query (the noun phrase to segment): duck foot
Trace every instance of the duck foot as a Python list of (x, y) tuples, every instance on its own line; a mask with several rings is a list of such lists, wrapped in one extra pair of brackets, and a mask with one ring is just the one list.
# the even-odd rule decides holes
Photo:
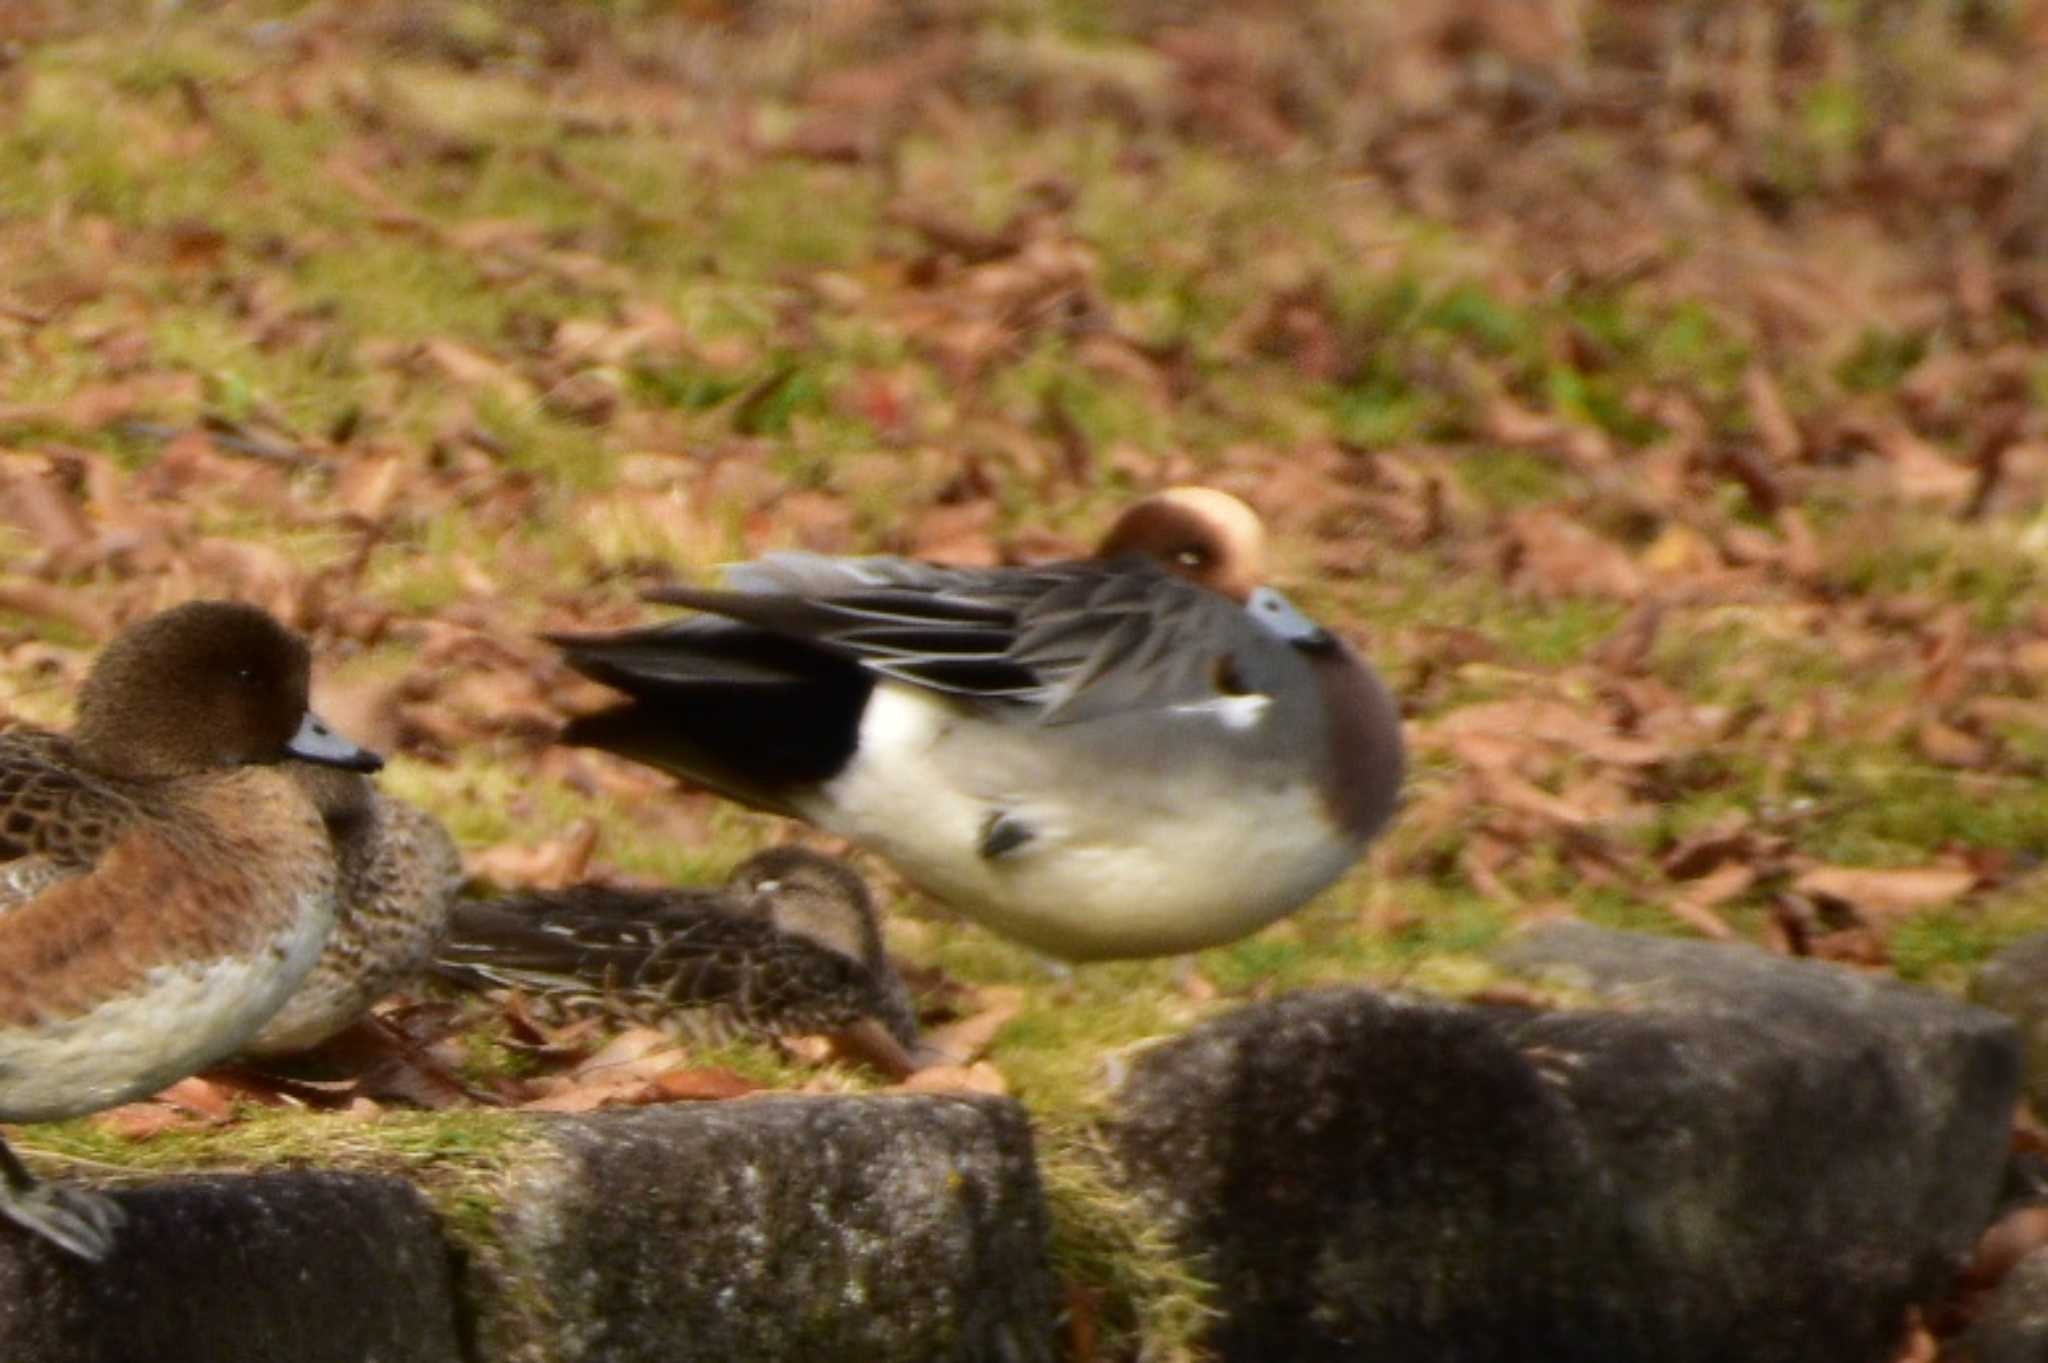
[(0, 1215), (39, 1235), (67, 1251), (95, 1263), (104, 1260), (113, 1248), (116, 1230), (126, 1221), (126, 1214), (110, 1196), (93, 1190), (38, 1180), (5, 1145), (0, 1142)]

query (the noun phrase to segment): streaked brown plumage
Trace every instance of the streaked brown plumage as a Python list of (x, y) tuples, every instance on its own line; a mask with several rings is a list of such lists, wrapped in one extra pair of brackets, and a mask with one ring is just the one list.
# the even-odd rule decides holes
[(287, 769), (323, 810), (338, 867), (340, 920), (313, 970), (287, 1003), (241, 1051), (246, 1058), (262, 1059), (309, 1050), (351, 1025), (376, 1002), (427, 969), (448, 933), (449, 914), (464, 875), (460, 853), (442, 825), (428, 812), (385, 794), (360, 775), (314, 764), (294, 763)]
[(836, 1031), (873, 1018), (905, 1049), (916, 1043), (916, 1023), (905, 988), (886, 955), (867, 888), (856, 873), (837, 860), (797, 847), (761, 852), (740, 866), (721, 889), (631, 890), (592, 884), (458, 905), (442, 973), (472, 986), (515, 986), (576, 1011), (592, 1009), (703, 1034), (784, 1035)]
[[(103, 652), (81, 692), (77, 725), (70, 734), (0, 733), (0, 896), (13, 904), (0, 919), (0, 1121), (41, 1121), (79, 1115), (147, 1094), (232, 1052), (272, 1014), (309, 970), (334, 922), (336, 873), (320, 809), (278, 764), (292, 756), (373, 770), (377, 759), (333, 735), (306, 710), (310, 659), (304, 644), (259, 609), (202, 601), (167, 611), (129, 629)], [(37, 1182), (0, 1143), (0, 1214), (89, 1259), (104, 1256), (121, 1217), (110, 1199), (81, 1189)]]

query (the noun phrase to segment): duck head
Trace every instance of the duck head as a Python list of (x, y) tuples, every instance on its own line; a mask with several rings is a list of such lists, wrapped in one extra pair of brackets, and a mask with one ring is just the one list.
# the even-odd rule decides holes
[(783, 932), (812, 942), (872, 968), (887, 959), (869, 891), (859, 874), (838, 860), (800, 847), (781, 847), (758, 853), (735, 870), (729, 881), (730, 888), (746, 898), (753, 910)]
[(1204, 588), (1242, 603), (1255, 621), (1283, 641), (1305, 649), (1332, 647), (1334, 638), (1274, 589), (1264, 586), (1266, 534), (1258, 515), (1240, 499), (1217, 489), (1181, 485), (1142, 499), (1121, 514), (1099, 544), (1096, 557), (1106, 560), (1129, 555), (1141, 556)]
[(101, 653), (81, 690), (73, 739), (83, 757), (102, 772), (131, 778), (162, 779), (241, 765), (296, 759), (362, 773), (379, 769), (382, 759), (334, 732), (309, 709), (310, 655), (304, 642), (261, 609), (238, 603), (199, 600), (161, 612), (125, 630)]
[(1100, 542), (1096, 556), (1104, 561), (1132, 554), (1148, 558), (1167, 570), (1220, 594), (1245, 603), (1258, 588), (1264, 576), (1266, 535), (1258, 515), (1240, 499), (1216, 489), (1182, 485), (1139, 500), (1120, 515)]

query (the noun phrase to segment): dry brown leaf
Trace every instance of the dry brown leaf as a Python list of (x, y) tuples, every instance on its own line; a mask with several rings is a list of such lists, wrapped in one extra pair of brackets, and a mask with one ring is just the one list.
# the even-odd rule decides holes
[(1899, 914), (1952, 902), (1970, 891), (1978, 881), (1976, 873), (1966, 868), (1935, 866), (1887, 869), (1843, 866), (1818, 866), (1804, 872), (1792, 882), (1795, 892), (1845, 903), (1863, 911), (1879, 915)]
[(763, 1086), (729, 1069), (715, 1068), (681, 1068), (663, 1072), (652, 1079), (651, 1084), (664, 1101), (694, 1101), (727, 1100), (760, 1091)]
[(1710, 573), (1723, 566), (1721, 557), (1712, 540), (1691, 526), (1673, 521), (1663, 529), (1640, 556), (1641, 566), (1649, 572), (1667, 578), (1682, 578)]
[(583, 878), (599, 840), (600, 827), (593, 819), (578, 819), (567, 835), (535, 845), (504, 843), (484, 849), (466, 849), (464, 857), (468, 877), (505, 888), (561, 889)]
[(165, 1131), (222, 1125), (233, 1120), (233, 1102), (230, 1090), (209, 1080), (195, 1076), (184, 1079), (147, 1100), (118, 1106), (95, 1115), (91, 1120), (96, 1126), (128, 1139), (146, 1140)]
[(105, 639), (113, 632), (113, 623), (85, 593), (26, 579), (0, 580), (0, 610), (11, 611), (34, 618), (58, 621), (74, 627), (95, 639)]
[(101, 1112), (88, 1119), (91, 1125), (123, 1139), (144, 1141), (168, 1131), (193, 1129), (209, 1125), (207, 1121), (173, 1106), (151, 1101), (145, 1101), (118, 1106)]
[(0, 472), (0, 521), (13, 525), (26, 534), (37, 547), (58, 555), (90, 544), (96, 532), (79, 501), (52, 475), (41, 472)]
[(1674, 880), (1691, 880), (1706, 875), (1732, 860), (1746, 860), (1763, 855), (1762, 839), (1750, 829), (1748, 816), (1740, 811), (1733, 811), (1710, 828), (1698, 832), (1673, 845), (1660, 860), (1661, 868)]
[(764, 547), (783, 547), (793, 541), (800, 547), (813, 552), (835, 554), (850, 552), (855, 546), (853, 509), (839, 498), (820, 493), (799, 490), (779, 497), (771, 508), (764, 508), (748, 520), (749, 539)]
[[(530, 1084), (535, 1096), (518, 1105), (524, 1110), (563, 1112), (585, 1112), (613, 1106), (638, 1105), (668, 1100), (662, 1077), (692, 1071), (687, 1054), (670, 1034), (654, 1028), (638, 1027), (624, 1030), (596, 1052), (576, 1064), (567, 1074), (541, 1077)], [(676, 1080), (677, 1088), (687, 1087), (691, 1080)]]
[(572, 1114), (586, 1113), (616, 1106), (643, 1106), (655, 1100), (658, 1091), (649, 1080), (630, 1076), (619, 1076), (582, 1082), (540, 1081), (536, 1086), (543, 1090), (542, 1095), (517, 1104), (518, 1110)]
[(420, 349), (422, 358), (451, 382), (461, 387), (491, 389), (506, 401), (523, 404), (533, 401), (535, 395), (532, 385), (509, 366), (472, 348), (445, 338), (433, 338), (422, 343)]
[(920, 1069), (896, 1086), (899, 1091), (916, 1093), (967, 1092), (1002, 1096), (1009, 1092), (1007, 1082), (995, 1066), (985, 1060), (965, 1065), (934, 1065)]
[(1888, 1363), (1938, 1363), (1944, 1352), (1939, 1341), (1921, 1318), (1916, 1307), (1909, 1312), (1909, 1319), (1899, 1346)]
[(1521, 897), (1499, 874), (1519, 853), (1519, 844), (1482, 829), (1467, 838), (1458, 850), (1458, 866), (1475, 889), (1487, 897), (1506, 905), (1520, 905)]
[(998, 506), (991, 498), (932, 508), (917, 520), (908, 547), (912, 557), (961, 566), (993, 567), (1002, 561), (993, 534)]
[(571, 1072), (573, 1078), (586, 1078), (601, 1073), (615, 1074), (637, 1071), (648, 1077), (675, 1067), (675, 1059), (683, 1054), (675, 1038), (669, 1033), (650, 1027), (633, 1027), (620, 1032), (598, 1050), (577, 1064)]
[(1532, 815), (1539, 819), (1574, 829), (1593, 823), (1593, 815), (1559, 795), (1552, 794), (1531, 782), (1506, 770), (1496, 767), (1480, 769), (1476, 774), (1483, 799), (1499, 806)]
[(1739, 861), (1726, 861), (1708, 873), (1690, 882), (1684, 891), (1668, 902), (1666, 907), (1673, 915), (1714, 940), (1729, 940), (1735, 935), (1727, 922), (1714, 912), (1716, 906), (1743, 893), (1755, 883), (1758, 874), (1753, 866)]
[(1891, 959), (1885, 932), (1867, 926), (1856, 926), (1815, 935), (1808, 941), (1807, 954), (1815, 958), (1868, 969), (1879, 970), (1888, 967)]
[(1902, 425), (1886, 425), (1873, 434), (1874, 441), (1889, 463), (1894, 488), (1903, 498), (1959, 505), (1970, 493), (1976, 477), (1971, 469), (1953, 460)]
[(336, 477), (333, 494), (336, 501), (354, 515), (373, 522), (382, 521), (389, 513), (401, 490), (411, 491), (406, 486), (409, 471), (404, 461), (392, 456), (363, 456), (348, 461)]
[(1763, 365), (1752, 365), (1743, 375), (1743, 390), (1758, 435), (1773, 461), (1782, 466), (1797, 463), (1803, 452), (1803, 436), (1791, 416), (1775, 379)]
[(1539, 508), (1520, 511), (1510, 517), (1505, 538), (1509, 549), (1509, 580), (1518, 587), (1548, 597), (1606, 597), (1633, 603), (1641, 599), (1646, 587), (1645, 574), (1624, 549), (1558, 512)]
[(1929, 719), (1921, 725), (1915, 736), (1916, 745), (1921, 753), (1931, 761), (1943, 766), (1971, 770), (1984, 770), (1994, 765), (1996, 748), (1992, 743), (1935, 719)]
[(1810, 581), (1819, 579), (1823, 571), (1824, 561), (1818, 540), (1799, 508), (1788, 506), (1780, 509), (1775, 518), (1781, 541), (1780, 564), (1786, 573), (1797, 580)]
[[(1419, 726), (1414, 740), (1418, 747), (1443, 747), (1476, 755), (1484, 749), (1459, 749), (1450, 740), (1473, 737), (1493, 739), (1524, 748), (1532, 742), (1550, 744), (1598, 761), (1627, 766), (1649, 766), (1665, 760), (1672, 754), (1665, 743), (1616, 735), (1610, 723), (1560, 702), (1533, 698), (1480, 703), (1449, 710), (1427, 725)], [(1490, 760), (1480, 760), (1480, 765), (1494, 765)]]
[(1968, 1286), (1980, 1290), (1995, 1286), (2020, 1261), (2048, 1244), (2048, 1207), (2024, 1206), (2008, 1212), (1989, 1227), (1980, 1238), (1963, 1279)]
[(228, 1121), (233, 1115), (232, 1094), (226, 1087), (204, 1078), (193, 1076), (179, 1081), (155, 1095), (153, 1101), (172, 1104), (216, 1124)]
[(923, 1041), (926, 1047), (949, 1056), (957, 1063), (963, 1064), (980, 1056), (1003, 1027), (1022, 1010), (1025, 1000), (1024, 990), (1009, 986), (990, 986), (976, 989), (977, 1010), (961, 1020), (929, 1029), (924, 1034)]

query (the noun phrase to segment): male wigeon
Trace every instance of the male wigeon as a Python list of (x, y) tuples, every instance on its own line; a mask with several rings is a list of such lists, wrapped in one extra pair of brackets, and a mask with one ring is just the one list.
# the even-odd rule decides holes
[(555, 639), (574, 668), (629, 695), (629, 702), (570, 723), (564, 738), (652, 764), (756, 808), (803, 819), (881, 854), (924, 890), (995, 931), (1070, 961), (1168, 955), (1234, 941), (1296, 908), (1347, 870), (1394, 811), (1404, 765), (1398, 711), (1380, 680), (1349, 646), (1262, 584), (1263, 527), (1243, 502), (1213, 489), (1175, 488), (1128, 508), (1091, 559), (1003, 569), (944, 567), (886, 557), (840, 558), (781, 552), (727, 569), (725, 589), (667, 587), (649, 596), (704, 613), (649, 629)]
[[(745, 860), (719, 889), (634, 890), (594, 884), (461, 903), (455, 910), (449, 943), (442, 949), (443, 974), (470, 986), (516, 986), (568, 1011), (595, 1010), (711, 1036), (847, 1033), (885, 1067), (909, 1070), (918, 1032), (908, 992), (886, 953), (871, 897), (860, 875), (834, 857), (787, 846)], [(861, 1030), (867, 1022), (881, 1025), (880, 1039)]]
[[(144, 1096), (231, 1054), (273, 1014), (310, 970), (336, 920), (336, 870), (319, 809), (279, 763), (292, 759), (372, 771), (379, 759), (334, 734), (308, 710), (309, 655), (304, 643), (259, 609), (198, 601), (158, 614), (125, 631), (98, 658), (80, 693), (76, 726), (68, 735), (0, 733), (0, 892), (16, 902), (0, 919), (0, 1122), (37, 1122), (69, 1118)], [(0, 1142), (0, 1214), (90, 1260), (106, 1255), (121, 1217), (116, 1203), (97, 1192), (41, 1182)]]
[(294, 761), (285, 767), (322, 812), (337, 864), (340, 919), (312, 971), (287, 1002), (241, 1050), (242, 1056), (259, 1060), (306, 1051), (331, 1038), (362, 1018), (370, 1006), (428, 969), (447, 934), (450, 910), (465, 876), (460, 854), (441, 822), (422, 809), (379, 791), (366, 776), (329, 766)]

